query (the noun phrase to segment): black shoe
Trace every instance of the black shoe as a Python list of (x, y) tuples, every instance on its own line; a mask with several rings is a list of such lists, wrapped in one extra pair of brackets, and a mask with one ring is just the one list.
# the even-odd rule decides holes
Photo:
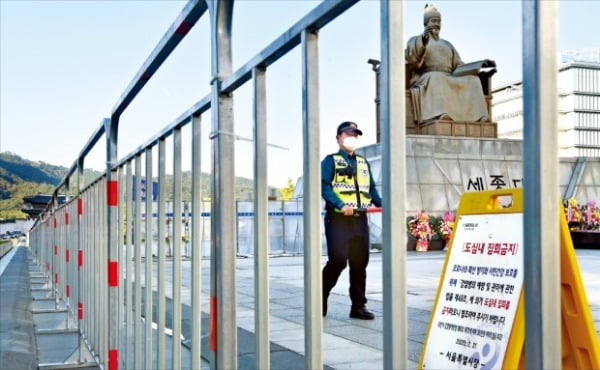
[(327, 314), (327, 307), (328, 309), (327, 302), (327, 298), (325, 297), (323, 297), (322, 304), (322, 314), (324, 318)]
[(367, 310), (366, 306), (361, 306), (363, 307), (352, 309), (351, 310), (349, 316), (350, 318), (354, 318), (364, 320), (373, 320), (376, 316), (371, 312)]

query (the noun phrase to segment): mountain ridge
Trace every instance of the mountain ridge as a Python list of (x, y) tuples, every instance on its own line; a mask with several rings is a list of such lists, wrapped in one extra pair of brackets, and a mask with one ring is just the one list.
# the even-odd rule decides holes
[(0, 152), (0, 220), (25, 219), (27, 215), (20, 210), (24, 207), (23, 197), (40, 194), (51, 194), (57, 184), (58, 185), (67, 172), (68, 168), (50, 164), (43, 161), (33, 161), (23, 158), (17, 154), (10, 152)]
[[(9, 152), (0, 152), (0, 220), (22, 219), (27, 217), (21, 210), (25, 205), (23, 197), (41, 194), (52, 194), (55, 188), (68, 172), (68, 168), (54, 165), (41, 161), (33, 161), (23, 158), (17, 154)], [(236, 200), (251, 200), (253, 196), (253, 180), (240, 177), (235, 177)], [(191, 200), (192, 178), (190, 171), (183, 171), (182, 176), (182, 199), (186, 201)], [(202, 173), (201, 178), (202, 195), (210, 197), (211, 175), (207, 173)], [(84, 181), (85, 186), (98, 178), (102, 172), (86, 169), (84, 173)], [(165, 181), (166, 195), (167, 199), (171, 198), (173, 189), (172, 182), (172, 175), (167, 175)], [(275, 188), (269, 186), (269, 193), (272, 199), (281, 197), (284, 193)]]
[(25, 159), (11, 152), (2, 152), (0, 155), (0, 179), (12, 184), (20, 182), (27, 182), (46, 183), (52, 185), (57, 185), (66, 173), (68, 169), (64, 167), (52, 165), (42, 161), (33, 161)]

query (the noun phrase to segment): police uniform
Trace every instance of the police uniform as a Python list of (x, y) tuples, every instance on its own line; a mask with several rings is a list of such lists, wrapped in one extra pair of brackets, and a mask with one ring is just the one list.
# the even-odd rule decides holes
[[(326, 212), (324, 221), (327, 244), (328, 260), (323, 270), (323, 316), (327, 313), (327, 298), (331, 290), (335, 285), (341, 273), (348, 263), (350, 267), (350, 296), (352, 303), (350, 316), (358, 318), (371, 319), (373, 315), (366, 310), (365, 305), (367, 301), (365, 296), (366, 280), (366, 269), (369, 259), (369, 228), (368, 219), (365, 213), (359, 213), (352, 216), (347, 216), (340, 212), (346, 204), (352, 208), (366, 208), (376, 206), (381, 206), (381, 199), (375, 187), (369, 165), (365, 158), (357, 154), (351, 155), (342, 150), (325, 157), (321, 164), (322, 168), (322, 196), (326, 203)], [(365, 310), (369, 317), (361, 317), (360, 310)]]

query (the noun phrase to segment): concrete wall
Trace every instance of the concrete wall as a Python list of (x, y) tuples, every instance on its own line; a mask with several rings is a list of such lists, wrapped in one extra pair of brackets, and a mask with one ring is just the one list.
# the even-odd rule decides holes
[[(449, 210), (456, 210), (461, 196), (463, 192), (522, 187), (522, 149), (520, 140), (407, 135), (407, 216), (422, 210), (434, 215), (440, 215)], [(291, 253), (303, 253), (303, 226), (302, 179), (298, 179), (293, 200), (284, 204), (278, 201), (269, 203), (270, 221), (269, 227), (270, 237), (269, 251), (274, 254)], [(237, 202), (237, 253), (252, 255), (254, 249), (253, 202)], [(574, 196), (581, 202), (585, 202), (589, 199), (600, 201), (600, 157), (586, 160)], [(376, 144), (359, 149), (360, 153), (368, 158), (380, 191), (382, 179), (381, 166), (381, 146)], [(209, 256), (210, 246), (210, 204), (206, 203), (202, 205), (202, 256)], [(567, 186), (576, 158), (562, 158), (560, 164), (561, 195)], [(381, 214), (371, 214), (369, 217), (371, 229), (371, 243), (376, 244), (381, 243), (382, 222)], [(156, 238), (157, 238), (156, 218), (153, 227), (154, 233), (153, 250), (157, 253)], [(184, 255), (190, 255), (191, 247), (188, 241), (183, 244)], [(190, 235), (190, 229), (182, 224), (182, 235)], [(322, 234), (322, 252), (326, 253), (325, 238)], [(142, 235), (145, 235), (145, 223), (142, 223)], [(167, 204), (167, 212), (172, 212), (172, 206)], [(172, 236), (170, 226), (167, 233)], [(156, 203), (152, 211), (156, 213)], [(183, 207), (189, 211), (191, 206)], [(404, 201), (400, 197), (397, 202)]]
[[(408, 215), (413, 214), (422, 209), (433, 214), (440, 214), (448, 210), (456, 210), (461, 194), (467, 191), (475, 191), (522, 187), (522, 148), (520, 140), (407, 135), (407, 189), (406, 200)], [(581, 203), (593, 198), (600, 202), (600, 158), (588, 158), (574, 195)], [(368, 158), (371, 164), (375, 180), (380, 188), (381, 182), (381, 148), (379, 143), (359, 149), (360, 153)], [(560, 158), (560, 182), (562, 195), (567, 186), (576, 158)]]

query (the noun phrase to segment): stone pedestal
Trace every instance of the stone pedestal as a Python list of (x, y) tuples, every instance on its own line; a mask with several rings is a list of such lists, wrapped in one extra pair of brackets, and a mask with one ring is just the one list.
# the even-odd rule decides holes
[(419, 125), (417, 134), (427, 135), (446, 136), (478, 137), (491, 138), (497, 138), (497, 122), (466, 122), (447, 120), (435, 120)]
[[(472, 122), (445, 120), (435, 120), (421, 124), (417, 124), (414, 114), (410, 92), (406, 91), (405, 97), (406, 113), (406, 134), (421, 135), (446, 136), (467, 137), (497, 138), (497, 122)], [(488, 110), (491, 112), (491, 108)]]

